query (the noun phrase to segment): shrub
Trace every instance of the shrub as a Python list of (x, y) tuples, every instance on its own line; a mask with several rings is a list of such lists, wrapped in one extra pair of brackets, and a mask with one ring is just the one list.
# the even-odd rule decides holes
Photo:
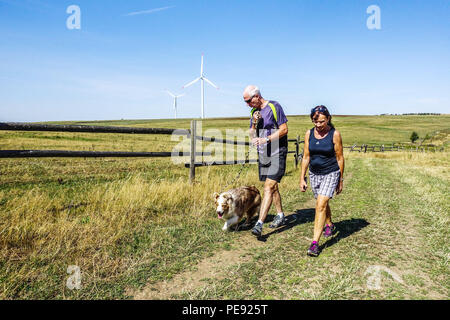
[(411, 142), (413, 143), (417, 140), (419, 139), (419, 135), (414, 131), (413, 131), (410, 137)]

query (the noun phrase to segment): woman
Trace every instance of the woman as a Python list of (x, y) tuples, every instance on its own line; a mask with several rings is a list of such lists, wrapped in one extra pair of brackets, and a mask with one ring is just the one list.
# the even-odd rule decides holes
[(302, 168), (300, 180), (300, 188), (303, 193), (307, 190), (306, 171), (309, 165), (309, 175), (312, 190), (316, 199), (316, 204), (313, 241), (306, 254), (312, 256), (318, 256), (320, 252), (318, 243), (323, 231), (324, 237), (328, 237), (334, 234), (335, 228), (331, 219), (331, 211), (329, 205), (329, 201), (333, 196), (335, 190), (337, 195), (342, 192), (343, 186), (344, 161), (343, 152), (342, 139), (340, 133), (336, 130), (331, 122), (331, 116), (328, 110), (325, 106), (321, 105), (311, 109), (310, 117), (315, 127), (305, 132), (305, 139), (304, 154), (302, 162)]

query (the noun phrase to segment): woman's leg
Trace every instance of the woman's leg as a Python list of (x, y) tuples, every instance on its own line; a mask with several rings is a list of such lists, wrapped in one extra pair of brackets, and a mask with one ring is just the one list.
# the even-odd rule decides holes
[(326, 218), (325, 223), (331, 226), (332, 225), (331, 214), (331, 208), (330, 210), (329, 202), (327, 203), (326, 212)]
[[(315, 217), (314, 228), (314, 232), (313, 241), (315, 241), (319, 242), (319, 240), (322, 234), (325, 222), (327, 218), (327, 212), (328, 202), (330, 198), (326, 196), (320, 195), (318, 195), (316, 203)], [(331, 216), (331, 209), (330, 211), (330, 218)]]

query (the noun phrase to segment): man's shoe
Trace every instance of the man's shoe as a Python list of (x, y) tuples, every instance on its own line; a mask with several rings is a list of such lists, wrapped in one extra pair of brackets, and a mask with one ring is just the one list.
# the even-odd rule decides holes
[(278, 215), (276, 215), (272, 222), (269, 225), (270, 228), (277, 228), (284, 224), (285, 222), (285, 216), (281, 217)]
[(336, 228), (334, 224), (331, 225), (331, 226), (327, 224), (324, 229), (323, 234), (324, 237), (326, 238), (331, 236), (335, 234), (336, 230)]
[(256, 235), (254, 236), (260, 237), (262, 232), (263, 225), (262, 224), (257, 222), (254, 227), (253, 227), (251, 231), (253, 235)]
[(318, 243), (312, 243), (310, 247), (307, 252), (308, 255), (311, 256), (317, 257), (319, 254), (319, 247)]

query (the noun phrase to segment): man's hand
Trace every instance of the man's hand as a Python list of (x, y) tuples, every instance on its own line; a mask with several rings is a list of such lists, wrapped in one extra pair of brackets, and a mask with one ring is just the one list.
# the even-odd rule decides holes
[(255, 127), (261, 117), (261, 115), (260, 111), (255, 111), (253, 114), (253, 122), (255, 125)]
[(253, 138), (252, 141), (252, 145), (255, 146), (263, 145), (267, 143), (266, 138)]

